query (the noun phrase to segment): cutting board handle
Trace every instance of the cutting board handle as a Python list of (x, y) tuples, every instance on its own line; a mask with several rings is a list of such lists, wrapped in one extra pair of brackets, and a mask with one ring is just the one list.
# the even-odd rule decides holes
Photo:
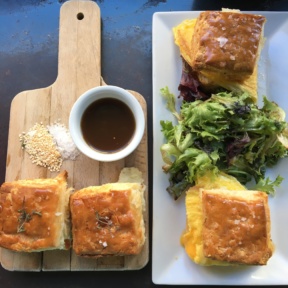
[(68, 1), (63, 4), (60, 11), (59, 37), (58, 72), (58, 76), (56, 82), (61, 85), (76, 85), (79, 95), (90, 88), (101, 85), (101, 20), (99, 7), (94, 1)]

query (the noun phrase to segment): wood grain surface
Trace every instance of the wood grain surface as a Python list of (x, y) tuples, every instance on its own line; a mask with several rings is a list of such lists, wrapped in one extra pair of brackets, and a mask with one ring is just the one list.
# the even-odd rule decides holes
[[(63, 4), (60, 11), (58, 76), (55, 82), (49, 87), (22, 92), (16, 95), (11, 104), (5, 181), (13, 181), (19, 179), (56, 177), (57, 172), (51, 172), (45, 168), (33, 164), (28, 155), (21, 147), (19, 140), (19, 134), (30, 129), (36, 123), (51, 124), (57, 120), (68, 127), (69, 113), (76, 99), (85, 91), (96, 86), (105, 85), (101, 75), (101, 19), (100, 10), (97, 4), (91, 1), (68, 1)], [(38, 253), (20, 253), (1, 248), (0, 253), (1, 264), (4, 268), (11, 271), (54, 271), (135, 270), (143, 268), (149, 260), (148, 210), (148, 186), (147, 129), (140, 144), (136, 150), (125, 159), (113, 162), (99, 162), (92, 160), (81, 154), (75, 161), (69, 160), (64, 160), (61, 170), (67, 169), (68, 173), (68, 185), (73, 187), (77, 190), (87, 186), (117, 181), (120, 171), (124, 167), (136, 167), (142, 171), (146, 188), (145, 194), (146, 206), (144, 213), (146, 236), (146, 241), (142, 252), (136, 256), (114, 257), (104, 257), (97, 259), (89, 259), (76, 256), (72, 250), (66, 251), (55, 250)], [(139, 101), (143, 109), (147, 121), (147, 109), (145, 100), (138, 92), (130, 91)]]

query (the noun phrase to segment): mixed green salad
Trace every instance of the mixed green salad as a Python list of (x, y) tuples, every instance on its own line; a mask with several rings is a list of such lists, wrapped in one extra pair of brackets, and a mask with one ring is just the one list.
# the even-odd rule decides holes
[(283, 179), (280, 175), (272, 180), (266, 177), (266, 169), (275, 165), (279, 159), (288, 156), (288, 126), (285, 120), (285, 112), (275, 103), (270, 101), (264, 96), (263, 101), (263, 108), (259, 108), (246, 93), (239, 95), (232, 92), (221, 92), (214, 94), (207, 100), (183, 101), (179, 110), (176, 110), (176, 98), (167, 87), (161, 89), (161, 93), (166, 100), (167, 107), (175, 117), (176, 121), (161, 121), (161, 129), (166, 141), (161, 147), (162, 158), (164, 162), (163, 171), (169, 175), (169, 186), (167, 190), (176, 200), (190, 187), (194, 185), (197, 178), (208, 171), (215, 175), (221, 171), (233, 176), (244, 185), (251, 181), (256, 183), (253, 189), (263, 190), (269, 194), (275, 194), (275, 186), (279, 186)]

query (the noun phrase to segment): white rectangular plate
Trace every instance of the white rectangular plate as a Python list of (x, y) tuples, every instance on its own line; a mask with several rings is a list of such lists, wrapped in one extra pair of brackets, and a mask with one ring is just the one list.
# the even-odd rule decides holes
[[(171, 92), (178, 96), (178, 86), (181, 75), (181, 61), (178, 47), (174, 43), (172, 28), (188, 18), (196, 18), (200, 12), (195, 11), (191, 12), (158, 12), (153, 15), (153, 134), (154, 138), (153, 147), (153, 230), (152, 263), (152, 279), (155, 284), (229, 285), (278, 285), (288, 284), (288, 231), (287, 227), (288, 217), (288, 159), (284, 159), (274, 168), (268, 171), (267, 175), (273, 179), (279, 174), (286, 178), (276, 192), (275, 196), (269, 198), (271, 217), (272, 239), (276, 247), (273, 255), (266, 266), (240, 267), (202, 267), (195, 264), (189, 259), (180, 243), (180, 236), (186, 226), (184, 196), (175, 202), (166, 190), (168, 183), (168, 176), (162, 172), (162, 160), (160, 152), (160, 147), (165, 140), (161, 132), (160, 120), (173, 120), (172, 114), (166, 110), (166, 105), (159, 92), (162, 87), (168, 86)], [(288, 13), (282, 12), (255, 12), (266, 16), (265, 34), (266, 40), (259, 63), (259, 106), (262, 106), (263, 95), (276, 102), (288, 113)]]

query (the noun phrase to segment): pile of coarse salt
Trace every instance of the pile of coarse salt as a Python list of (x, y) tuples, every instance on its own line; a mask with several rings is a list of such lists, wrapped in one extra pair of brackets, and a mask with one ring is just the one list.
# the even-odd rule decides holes
[(46, 126), (49, 132), (52, 136), (56, 144), (57, 148), (61, 155), (64, 161), (65, 160), (75, 160), (76, 158), (80, 153), (76, 146), (75, 145), (69, 132), (66, 127), (62, 124), (58, 122), (55, 122), (54, 124)]

